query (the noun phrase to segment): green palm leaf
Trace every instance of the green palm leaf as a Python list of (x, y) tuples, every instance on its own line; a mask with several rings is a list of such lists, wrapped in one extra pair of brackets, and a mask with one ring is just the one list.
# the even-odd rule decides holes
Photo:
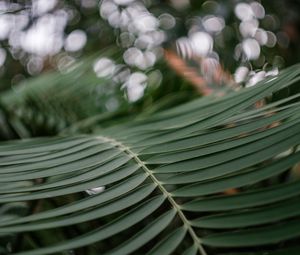
[[(262, 82), (255, 87), (231, 93), (221, 98), (209, 97), (197, 100), (161, 113), (106, 129), (99, 133), (70, 137), (34, 139), (4, 143), (0, 147), (0, 215), (0, 246), (5, 249), (13, 244), (12, 254), (59, 254), (71, 250), (80, 254), (258, 254), (299, 254), (300, 208), (298, 204), (300, 193), (300, 180), (292, 176), (292, 169), (300, 160), (299, 146), (300, 142), (300, 105), (297, 101), (299, 94), (269, 104), (259, 110), (252, 107), (255, 103), (300, 80), (299, 65), (285, 70), (277, 77)], [(20, 205), (26, 213), (5, 209)], [(20, 235), (24, 238), (22, 246), (17, 247), (16, 243)], [(226, 191), (235, 188), (235, 194), (231, 195)]]

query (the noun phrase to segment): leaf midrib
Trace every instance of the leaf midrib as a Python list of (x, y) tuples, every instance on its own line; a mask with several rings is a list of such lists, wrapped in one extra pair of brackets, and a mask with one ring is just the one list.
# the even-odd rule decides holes
[(103, 141), (111, 144), (115, 147), (119, 149), (123, 152), (129, 155), (145, 172), (152, 181), (156, 184), (159, 189), (168, 200), (169, 202), (175, 210), (179, 217), (182, 221), (184, 225), (187, 229), (194, 243), (197, 247), (197, 248), (202, 255), (207, 255), (207, 254), (201, 243), (200, 239), (195, 232), (191, 224), (184, 214), (179, 204), (174, 200), (172, 196), (165, 188), (162, 183), (157, 179), (153, 173), (153, 171), (148, 168), (144, 162), (140, 159), (138, 155), (131, 150), (130, 147), (126, 146), (122, 143), (112, 138), (103, 136), (97, 136), (97, 138)]

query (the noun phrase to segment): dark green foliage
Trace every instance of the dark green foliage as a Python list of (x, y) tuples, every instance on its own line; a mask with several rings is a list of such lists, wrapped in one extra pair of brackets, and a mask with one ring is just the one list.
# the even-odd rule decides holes
[[(64, 135), (48, 138), (38, 138), (3, 143), (0, 147), (0, 204), (0, 246), (4, 254), (78, 254), (245, 254), (299, 254), (298, 246), (300, 234), (300, 209), (299, 205), (300, 185), (296, 164), (300, 161), (300, 107), (297, 94), (272, 102), (260, 108), (255, 108), (254, 104), (297, 83), (300, 78), (300, 67), (297, 65), (282, 71), (278, 77), (265, 80), (251, 88), (232, 92), (222, 97), (211, 96), (198, 99), (168, 110), (136, 117), (118, 124), (97, 129), (97, 123), (92, 123), (89, 135), (64, 133)], [(98, 187), (106, 187), (103, 191), (91, 190)]]

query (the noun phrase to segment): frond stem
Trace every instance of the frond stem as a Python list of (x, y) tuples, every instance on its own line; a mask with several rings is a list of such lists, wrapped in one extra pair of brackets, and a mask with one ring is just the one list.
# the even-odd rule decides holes
[(112, 144), (116, 147), (120, 149), (124, 152), (131, 156), (136, 162), (148, 175), (151, 179), (157, 186), (159, 189), (168, 200), (175, 210), (176, 210), (177, 214), (182, 221), (184, 225), (189, 233), (195, 245), (199, 251), (201, 255), (207, 255), (207, 254), (202, 245), (201, 242), (200, 238), (198, 237), (189, 221), (184, 214), (180, 207), (169, 192), (165, 189), (162, 183), (157, 179), (153, 173), (146, 165), (138, 156), (137, 154), (133, 152), (130, 148), (112, 138), (101, 136), (96, 136), (99, 138), (104, 141)]

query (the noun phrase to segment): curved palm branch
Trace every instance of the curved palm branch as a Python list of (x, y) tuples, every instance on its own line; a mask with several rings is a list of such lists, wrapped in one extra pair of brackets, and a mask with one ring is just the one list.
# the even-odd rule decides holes
[(300, 113), (299, 94), (269, 104), (257, 110), (253, 105), (275, 92), (288, 87), (300, 80), (299, 66), (294, 66), (283, 71), (278, 77), (266, 80), (254, 87), (229, 94), (222, 98), (206, 97), (144, 119), (113, 127), (91, 135), (35, 139), (3, 143), (0, 147), (0, 204), (0, 242), (2, 249), (13, 254), (29, 255), (62, 253), (70, 250), (76, 254), (189, 254), (299, 254), (300, 220), (300, 182), (293, 172), (300, 159), (298, 147), (300, 143)]

